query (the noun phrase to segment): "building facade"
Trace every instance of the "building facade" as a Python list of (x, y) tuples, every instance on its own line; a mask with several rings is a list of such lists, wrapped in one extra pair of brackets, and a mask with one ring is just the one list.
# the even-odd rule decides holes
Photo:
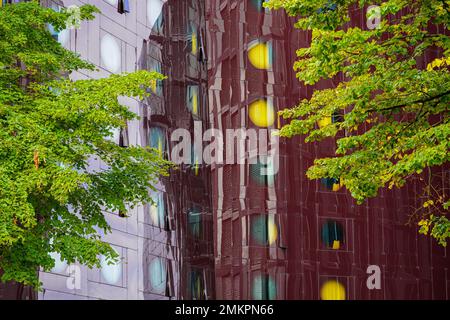
[[(271, 163), (263, 164), (252, 160), (252, 146), (246, 145), (245, 161), (244, 165), (228, 164), (212, 167), (213, 192), (216, 293), (218, 299), (448, 299), (450, 295), (449, 269), (450, 263), (448, 249), (438, 246), (431, 238), (418, 235), (416, 227), (406, 224), (411, 206), (417, 207), (420, 184), (411, 183), (398, 190), (382, 190), (377, 198), (367, 200), (363, 205), (357, 205), (339, 181), (328, 179), (312, 181), (307, 179), (305, 172), (315, 159), (334, 155), (335, 142), (329, 139), (320, 143), (304, 144), (299, 137), (279, 140), (279, 164), (276, 170), (268, 170), (263, 174), (262, 168), (270, 168)], [(283, 10), (268, 11), (262, 6), (265, 1), (209, 0), (206, 7), (208, 37), (210, 118), (215, 128), (277, 129), (284, 123), (276, 118), (276, 111), (297, 105), (300, 100), (311, 97), (314, 90), (335, 87), (343, 76), (320, 82), (314, 86), (304, 86), (296, 78), (292, 67), (296, 59), (296, 49), (308, 47), (311, 40), (310, 33), (293, 29), (295, 19), (287, 17)], [(355, 9), (350, 12), (351, 26), (364, 29), (373, 28), (376, 21), (366, 19), (366, 10)], [(381, 274), (379, 289), (367, 284), (368, 277), (376, 270)], [(442, 180), (436, 183), (449, 185), (449, 170), (439, 169)], [(432, 61), (438, 53), (430, 50), (421, 62)], [(328, 121), (340, 121), (337, 114)], [(436, 32), (446, 32), (437, 27)]]

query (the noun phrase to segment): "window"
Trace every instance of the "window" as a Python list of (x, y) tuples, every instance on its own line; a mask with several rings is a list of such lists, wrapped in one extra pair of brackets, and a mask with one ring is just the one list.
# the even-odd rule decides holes
[(129, 0), (119, 0), (118, 3), (118, 12), (121, 14), (125, 13), (129, 13), (130, 11), (130, 9)]
[(266, 159), (260, 159), (264, 156), (259, 156), (255, 163), (249, 163), (249, 173), (251, 180), (260, 186), (268, 186), (270, 187), (274, 185), (275, 181), (275, 176), (274, 164), (271, 157), (263, 157)]
[(121, 62), (122, 58), (121, 53), (121, 45), (116, 39), (116, 38), (109, 34), (106, 34), (102, 37), (100, 45), (101, 55), (101, 60), (104, 67), (109, 71), (113, 73), (120, 71), (121, 67)]
[(188, 220), (189, 232), (193, 237), (198, 238), (201, 236), (202, 228), (202, 214), (199, 208), (194, 207), (193, 209), (189, 210), (188, 215)]
[(270, 127), (274, 124), (276, 116), (272, 98), (268, 98), (266, 99), (260, 99), (255, 101), (250, 104), (248, 108), (248, 112), (249, 118), (254, 125), (263, 128)]
[(167, 272), (167, 262), (165, 258), (159, 257), (154, 257), (148, 266), (148, 270), (150, 290), (153, 293), (162, 295), (166, 294)]
[(201, 68), (201, 57), (204, 52), (201, 52), (201, 40), (199, 35), (198, 26), (195, 22), (189, 20), (186, 25), (185, 47), (184, 49), (186, 57), (186, 75), (191, 78), (196, 78)]
[(17, 1), (11, 0), (2, 0), (0, 3), (0, 7), (1, 7), (7, 4), (16, 3), (20, 1), (15, 0)]
[(267, 217), (262, 215), (258, 216), (255, 216), (251, 217), (251, 233), (252, 239), (255, 244), (262, 245), (266, 245), (268, 241), (267, 222)]
[(189, 164), (193, 174), (196, 176), (198, 176), (200, 172), (200, 168), (202, 164), (202, 153), (201, 155), (202, 150), (197, 150), (196, 146), (197, 145), (193, 144), (191, 146), (191, 155), (190, 164)]
[(330, 116), (327, 116), (318, 121), (318, 123), (317, 123), (319, 128), (323, 128), (329, 125), (334, 123), (338, 123), (343, 121), (343, 115), (341, 112), (337, 111)]
[(165, 200), (164, 193), (160, 191), (155, 191), (157, 192), (152, 192), (151, 199), (152, 197), (153, 202), (155, 202), (150, 205), (150, 212), (151, 224), (155, 226), (163, 229), (167, 229), (168, 226), (166, 222), (166, 204)]
[(118, 143), (120, 147), (127, 147), (129, 146), (128, 129), (126, 126), (125, 128), (121, 128), (120, 131), (119, 139), (119, 143)]
[[(65, 29), (58, 31), (50, 24), (47, 25), (47, 26), (51, 36), (63, 46), (66, 46), (69, 41), (70, 35), (70, 31), (67, 29)], [(48, 7), (57, 12), (60, 12), (63, 7), (63, 6), (53, 3)]]
[(122, 211), (119, 211), (118, 214), (119, 217), (124, 218), (128, 217), (126, 212)]
[(250, 216), (251, 222), (251, 235), (252, 241), (254, 245), (265, 246), (275, 244), (278, 238), (278, 225), (275, 221), (274, 215), (256, 215)]
[(155, 126), (156, 127), (151, 127), (149, 130), (149, 146), (152, 148), (156, 149), (156, 153), (157, 151), (161, 157), (166, 157), (167, 153), (167, 145), (166, 132), (163, 128)]
[[(159, 72), (157, 73), (162, 73), (162, 66), (161, 62), (151, 57), (148, 57), (147, 65), (147, 69), (150, 71)], [(159, 96), (162, 96), (163, 90), (163, 82), (160, 80), (153, 80), (150, 84), (151, 93), (155, 94)]]
[(166, 278), (166, 284), (165, 295), (168, 297), (173, 297), (175, 296), (175, 292), (174, 279), (173, 272), (172, 261), (167, 259), (166, 262), (167, 269)]
[(193, 114), (191, 115), (198, 116), (199, 114), (199, 86), (197, 85), (188, 85), (187, 88), (187, 98), (186, 96), (187, 102), (187, 106), (188, 110)]
[(204, 276), (203, 272), (202, 272), (198, 270), (193, 270), (188, 273), (188, 299), (191, 300), (206, 300), (205, 281)]
[(340, 190), (342, 186), (340, 179), (332, 178), (323, 178), (320, 180), (322, 185), (326, 187), (327, 190), (336, 192)]
[(188, 41), (190, 50), (189, 50), (192, 54), (196, 56), (198, 54), (199, 50), (199, 39), (196, 25), (192, 22), (190, 22), (188, 26), (188, 33), (189, 37)]
[(256, 40), (249, 43), (248, 48), (248, 58), (253, 67), (257, 69), (266, 70), (272, 70), (273, 56), (273, 44), (269, 41), (265, 42), (258, 40)]
[(145, 291), (155, 294), (168, 297), (173, 297), (176, 295), (175, 288), (172, 261), (166, 258), (157, 256), (148, 256), (147, 269), (145, 273)]
[(163, 32), (163, 22), (164, 16), (162, 12), (163, 11), (164, 1), (162, 0), (147, 0), (147, 18), (149, 27), (151, 28), (153, 33), (158, 34), (162, 34)]
[[(113, 285), (123, 286), (123, 281), (122, 260), (114, 264), (109, 263), (105, 256), (101, 256), (101, 262), (100, 260), (101, 268), (101, 282)], [(123, 253), (122, 249), (113, 248), (119, 257), (123, 257)]]
[(336, 123), (343, 122), (344, 118), (343, 120), (343, 114), (341, 112), (337, 111), (333, 113), (332, 118), (332, 123)]
[(344, 242), (345, 241), (344, 236), (344, 228), (342, 224), (336, 221), (332, 220), (328, 220), (322, 225), (321, 232), (321, 236), (322, 244), (328, 249), (338, 250), (343, 248)]
[(317, 12), (318, 13), (320, 14), (325, 13), (332, 11), (335, 11), (337, 8), (337, 4), (330, 1), (328, 1), (328, 3), (324, 6), (323, 7), (318, 9)]
[(346, 291), (345, 287), (341, 282), (336, 279), (329, 279), (323, 283), (320, 289), (320, 296), (321, 300), (345, 300), (346, 298)]
[(266, 2), (268, 2), (268, 0), (251, 0), (251, 1), (253, 5), (258, 11), (265, 10), (266, 12), (270, 10), (266, 8), (264, 8), (263, 4)]
[(54, 267), (50, 270), (54, 273), (65, 273), (66, 270), (68, 265), (67, 262), (68, 261), (62, 260), (62, 259), (59, 253), (55, 252), (51, 252), (50, 255), (51, 257), (54, 261)]

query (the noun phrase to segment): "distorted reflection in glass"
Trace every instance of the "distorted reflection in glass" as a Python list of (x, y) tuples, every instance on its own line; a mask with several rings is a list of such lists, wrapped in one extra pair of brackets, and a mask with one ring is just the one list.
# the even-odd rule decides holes
[(154, 203), (153, 202), (150, 206), (150, 214), (151, 220), (153, 225), (162, 228), (164, 228), (165, 224), (165, 210), (164, 193), (160, 191), (156, 191), (151, 193), (151, 197)]
[[(117, 285), (121, 284), (122, 270), (122, 265), (121, 261), (120, 261), (116, 263), (108, 264), (107, 260), (105, 256), (101, 256), (101, 262), (100, 260), (101, 268), (101, 274), (106, 283), (113, 285)], [(118, 253), (116, 249), (114, 249), (117, 253)]]
[(321, 239), (323, 244), (327, 249), (331, 249), (336, 250), (341, 249), (344, 243), (344, 228), (341, 223), (333, 220), (328, 220), (322, 225), (321, 232)]
[(343, 118), (343, 114), (340, 113), (342, 112), (335, 112), (330, 116), (326, 116), (321, 119), (317, 121), (319, 128), (323, 128), (331, 124), (336, 123), (342, 122), (344, 120)]
[(197, 85), (188, 85), (187, 88), (186, 101), (187, 99), (187, 107), (188, 109), (193, 115), (198, 116), (199, 114), (199, 86)]
[(253, 5), (258, 11), (263, 11), (261, 10), (268, 11), (270, 10), (266, 8), (263, 5), (264, 3), (270, 1), (268, 0), (250, 0)]
[(190, 47), (190, 51), (193, 55), (197, 55), (198, 51), (199, 43), (197, 28), (194, 23), (190, 22), (188, 26), (188, 42)]
[(256, 161), (256, 163), (250, 163), (249, 165), (250, 177), (252, 181), (261, 186), (267, 186), (272, 187), (275, 182), (275, 176), (276, 176), (274, 163), (273, 162), (273, 158), (269, 156), (259, 156)]
[(322, 285), (320, 292), (320, 296), (322, 300), (345, 300), (346, 298), (346, 293), (344, 285), (339, 282), (335, 280), (331, 280), (326, 282)]
[(201, 150), (196, 150), (195, 144), (192, 144), (191, 147), (191, 159), (190, 166), (195, 176), (198, 176), (200, 171), (200, 167), (202, 163), (202, 157)]
[(255, 244), (263, 246), (267, 245), (271, 245), (275, 243), (278, 237), (278, 228), (273, 215), (256, 215), (251, 217), (251, 235), (253, 240)]
[(253, 300), (275, 300), (277, 296), (277, 289), (275, 280), (271, 276), (267, 275), (256, 275), (252, 282), (252, 296)]
[(272, 98), (265, 99), (259, 99), (255, 101), (250, 104), (248, 109), (249, 117), (252, 123), (257, 126), (265, 128), (269, 127), (273, 125), (275, 121), (275, 112)]
[(149, 130), (149, 146), (152, 148), (156, 149), (160, 156), (164, 156), (166, 152), (166, 136), (165, 131), (163, 128), (154, 126), (156, 127), (151, 127)]
[(195, 207), (188, 211), (188, 222), (190, 234), (196, 238), (199, 238), (201, 233), (201, 225), (202, 227), (201, 220), (201, 213), (199, 209)]
[[(157, 96), (161, 96), (163, 91), (163, 81), (159, 80), (153, 80), (150, 84), (150, 88), (153, 93), (159, 95)], [(154, 71), (160, 73), (162, 73), (162, 69), (161, 62), (153, 58), (149, 58), (148, 61), (148, 70), (150, 71)]]

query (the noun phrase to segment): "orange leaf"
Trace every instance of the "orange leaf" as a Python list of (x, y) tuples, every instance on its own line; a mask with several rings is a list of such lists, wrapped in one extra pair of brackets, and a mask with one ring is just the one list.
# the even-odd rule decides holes
[(39, 153), (38, 151), (34, 151), (34, 162), (36, 170), (38, 170), (39, 166)]

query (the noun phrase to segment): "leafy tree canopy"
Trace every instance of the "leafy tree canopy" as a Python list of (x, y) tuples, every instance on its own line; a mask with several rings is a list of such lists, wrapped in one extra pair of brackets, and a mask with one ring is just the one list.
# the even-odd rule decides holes
[[(40, 286), (37, 274), (39, 266), (48, 271), (55, 265), (50, 253), (56, 252), (69, 263), (78, 262), (90, 267), (99, 266), (99, 256), (103, 255), (111, 262), (117, 261), (117, 254), (109, 245), (101, 241), (97, 230), (111, 231), (104, 217), (103, 210), (126, 212), (127, 207), (150, 201), (149, 192), (161, 174), (167, 174), (170, 165), (152, 149), (135, 146), (124, 148), (104, 138), (111, 135), (114, 129), (125, 127), (127, 122), (138, 117), (118, 102), (118, 96), (143, 97), (147, 95), (149, 83), (163, 78), (159, 73), (142, 71), (95, 80), (70, 81), (65, 75), (80, 69), (95, 70), (93, 65), (81, 59), (78, 54), (65, 49), (53, 39), (47, 27), (51, 25), (57, 30), (64, 29), (71, 14), (65, 10), (58, 12), (40, 6), (36, 1), (0, 7), (0, 267), (3, 271), (2, 281), (14, 280), (27, 285)], [(81, 19), (93, 19), (98, 10), (92, 5), (81, 6), (79, 12)], [(108, 168), (100, 172), (88, 169), (91, 158), (101, 159)]]
[[(281, 130), (281, 136), (305, 135), (307, 142), (318, 141), (331, 137), (336, 137), (335, 156), (317, 159), (307, 172), (310, 179), (327, 178), (339, 179), (359, 203), (370, 197), (375, 197), (381, 187), (402, 187), (407, 180), (427, 169), (448, 163), (450, 126), (449, 121), (450, 83), (450, 39), (449, 35), (450, 1), (424, 0), (417, 1), (395, 0), (382, 1), (318, 0), (270, 0), (264, 5), (273, 9), (283, 8), (289, 15), (299, 17), (295, 27), (311, 31), (312, 39), (310, 47), (297, 50), (298, 59), (294, 66), (298, 78), (306, 85), (313, 85), (324, 79), (329, 79), (339, 76), (343, 79), (335, 88), (315, 91), (311, 98), (301, 101), (297, 106), (281, 111), (281, 116), (289, 122)], [(446, 216), (450, 202), (443, 190), (438, 196), (425, 202), (423, 219), (420, 223), (422, 234), (432, 230), (432, 234), (443, 246), (450, 235), (450, 224)], [(367, 18), (381, 20), (374, 30), (351, 27), (349, 15), (350, 10), (367, 8), (370, 4), (379, 6), (367, 11)], [(440, 52), (429, 64), (424, 66), (425, 56), (432, 52)]]

